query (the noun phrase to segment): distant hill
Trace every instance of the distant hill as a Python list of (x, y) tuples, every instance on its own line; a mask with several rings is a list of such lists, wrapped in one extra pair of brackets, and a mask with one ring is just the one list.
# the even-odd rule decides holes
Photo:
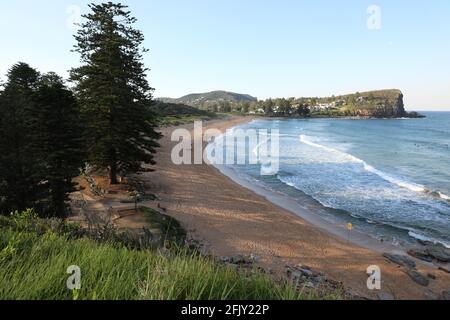
[(177, 99), (167, 98), (159, 98), (158, 100), (168, 103), (174, 103), (183, 104), (195, 107), (204, 107), (210, 105), (215, 105), (223, 103), (227, 103), (235, 104), (247, 102), (256, 102), (257, 98), (254, 97), (247, 94), (242, 94), (224, 91), (213, 91), (213, 92), (193, 94), (190, 94)]

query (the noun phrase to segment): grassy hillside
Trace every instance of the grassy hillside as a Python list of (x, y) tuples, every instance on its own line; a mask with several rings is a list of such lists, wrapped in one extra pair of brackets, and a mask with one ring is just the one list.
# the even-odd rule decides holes
[[(303, 295), (290, 284), (278, 284), (262, 273), (255, 271), (241, 272), (194, 253), (181, 249), (169, 251), (165, 250), (133, 250), (123, 243), (110, 237), (106, 241), (97, 236), (94, 240), (87, 236), (78, 228), (57, 220), (40, 220), (28, 215), (20, 215), (12, 217), (0, 217), (0, 299), (49, 299), (66, 300), (75, 299), (86, 300), (123, 299), (127, 300), (146, 299), (298, 299), (316, 298), (312, 295)], [(81, 267), (81, 291), (69, 291), (66, 286), (68, 275), (65, 270), (72, 265)], [(324, 298), (338, 298), (332, 293)]]
[(164, 126), (178, 125), (199, 120), (209, 120), (217, 117), (217, 115), (211, 112), (206, 111), (190, 106), (184, 104), (176, 103), (170, 103), (159, 101), (157, 101), (152, 108), (155, 113), (159, 116), (161, 125)]

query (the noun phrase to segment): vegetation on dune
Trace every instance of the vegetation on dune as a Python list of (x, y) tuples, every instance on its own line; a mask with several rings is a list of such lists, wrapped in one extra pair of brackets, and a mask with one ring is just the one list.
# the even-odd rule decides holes
[(186, 231), (182, 227), (180, 223), (175, 219), (167, 215), (162, 214), (152, 209), (143, 207), (141, 209), (143, 213), (150, 226), (158, 228), (162, 232), (161, 239), (163, 242), (163, 246), (166, 241), (174, 243), (176, 245), (184, 245), (186, 238)]
[[(107, 239), (98, 238), (92, 239), (75, 226), (67, 224), (59, 220), (39, 220), (29, 212), (7, 217), (0, 217), (0, 299), (50, 299), (63, 300), (76, 298), (81, 300), (128, 299), (255, 299), (311, 299), (316, 297), (310, 294), (303, 294), (288, 283), (276, 283), (266, 275), (255, 270), (245, 272), (235, 270), (196, 253), (181, 249), (171, 251), (163, 250), (133, 250), (123, 244)], [(68, 290), (66, 286), (67, 275), (66, 270), (71, 264), (81, 267), (81, 289), (75, 292)], [(332, 292), (324, 298), (334, 299), (339, 298), (339, 293)]]
[(173, 103), (168, 103), (160, 101), (157, 101), (153, 104), (152, 109), (159, 117), (159, 124), (162, 126), (174, 126), (186, 123), (197, 121), (204, 121), (214, 119), (218, 117), (218, 115), (214, 113), (203, 110), (183, 104)]

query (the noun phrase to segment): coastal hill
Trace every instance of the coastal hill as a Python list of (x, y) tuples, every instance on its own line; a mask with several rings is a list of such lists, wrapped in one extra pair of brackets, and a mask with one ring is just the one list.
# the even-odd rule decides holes
[(361, 117), (388, 118), (413, 117), (420, 116), (416, 113), (412, 113), (406, 112), (404, 105), (402, 91), (395, 89), (389, 90), (382, 90), (351, 94), (335, 97), (320, 99), (318, 100), (323, 103), (321, 106), (333, 112), (338, 115)]
[(421, 117), (423, 116), (416, 112), (407, 112), (404, 105), (402, 92), (397, 89), (388, 89), (349, 94), (337, 96), (323, 97), (280, 98), (274, 99), (258, 100), (250, 95), (221, 91), (216, 91), (200, 94), (191, 94), (178, 99), (164, 98), (157, 99), (163, 102), (177, 104), (181, 104), (212, 112), (237, 112), (245, 114), (256, 114), (268, 116), (287, 117), (347, 117), (370, 118), (395, 118), (408, 117), (412, 118)]
[(180, 98), (175, 99), (169, 98), (159, 98), (158, 100), (168, 103), (174, 103), (183, 104), (195, 107), (210, 106), (216, 104), (227, 103), (236, 104), (246, 102), (257, 102), (257, 98), (251, 96), (247, 94), (241, 94), (232, 92), (222, 91), (212, 91), (212, 92), (192, 94), (187, 95)]

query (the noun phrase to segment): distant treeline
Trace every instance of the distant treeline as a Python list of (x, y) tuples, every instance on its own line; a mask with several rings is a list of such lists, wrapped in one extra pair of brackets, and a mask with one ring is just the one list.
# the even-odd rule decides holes
[(25, 63), (17, 63), (9, 69), (6, 82), (0, 91), (0, 214), (32, 208), (42, 216), (66, 216), (68, 196), (76, 187), (72, 179), (79, 175), (86, 164), (108, 172), (112, 184), (118, 183), (118, 177), (143, 171), (143, 164), (154, 165), (153, 155), (156, 151), (160, 135), (154, 130), (158, 120), (152, 109), (152, 89), (146, 79), (146, 69), (142, 61), (144, 35), (132, 26), (137, 20), (131, 16), (125, 5), (109, 3), (102, 4), (90, 4), (91, 12), (83, 17), (86, 19), (75, 36), (76, 42), (75, 50), (81, 57), (81, 67), (72, 69), (70, 75), (71, 88), (55, 73), (42, 74)]
[(398, 90), (380, 90), (375, 91), (351, 94), (347, 95), (326, 97), (284, 98), (249, 101), (228, 101), (223, 99), (216, 101), (209, 101), (196, 105), (198, 108), (212, 112), (238, 112), (244, 114), (258, 114), (268, 116), (311, 117), (309, 116), (368, 116), (372, 113), (376, 116), (400, 116), (403, 111), (402, 93)]

